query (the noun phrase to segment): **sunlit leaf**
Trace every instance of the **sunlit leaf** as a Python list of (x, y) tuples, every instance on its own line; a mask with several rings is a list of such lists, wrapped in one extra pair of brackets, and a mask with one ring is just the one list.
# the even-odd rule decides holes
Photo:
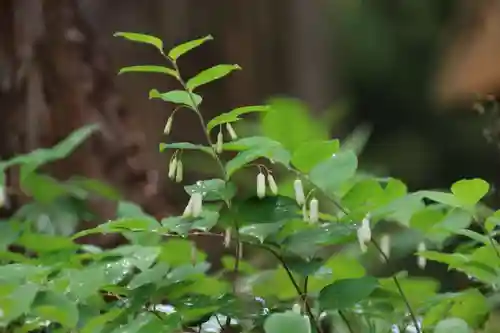
[(293, 153), (292, 158), (292, 164), (299, 170), (307, 174), (313, 167), (319, 163), (332, 157), (339, 150), (340, 144), (338, 140), (330, 140), (328, 141), (313, 141), (305, 142), (298, 147)]
[(192, 78), (188, 80), (186, 85), (189, 90), (192, 91), (197, 88), (203, 85), (219, 79), (227, 75), (236, 70), (240, 70), (242, 68), (237, 65), (227, 65), (217, 65), (202, 71)]
[(176, 61), (179, 57), (197, 47), (203, 44), (208, 41), (213, 40), (213, 37), (210, 35), (205, 36), (205, 37), (194, 40), (189, 41), (176, 46), (169, 51), (168, 53), (168, 57), (173, 60)]
[(244, 114), (255, 112), (265, 112), (270, 110), (270, 106), (262, 106), (246, 106), (237, 108), (225, 113), (218, 115), (208, 122), (207, 126), (207, 130), (209, 133), (212, 129), (221, 124), (234, 122), (240, 120), (240, 116)]
[(229, 200), (234, 196), (236, 192), (236, 188), (235, 184), (230, 182), (226, 184), (225, 180), (219, 179), (212, 179), (208, 180), (199, 181), (192, 185), (185, 186), (184, 188), (187, 194), (191, 195), (196, 192), (197, 193), (203, 193), (203, 201), (208, 201)]
[(434, 329), (434, 333), (447, 333), (451, 332), (458, 333), (472, 333), (472, 331), (469, 327), (467, 323), (467, 322), (460, 318), (447, 318), (442, 320), (438, 323)]
[(37, 296), (33, 304), (33, 312), (38, 316), (48, 321), (59, 323), (65, 327), (70, 328), (76, 327), (79, 316), (77, 305), (61, 294), (48, 291), (42, 293)]
[(119, 74), (130, 73), (138, 72), (147, 73), (153, 73), (166, 74), (178, 79), (178, 75), (176, 71), (170, 68), (162, 66), (154, 65), (138, 65), (136, 66), (132, 66), (124, 67), (119, 70)]
[(149, 35), (145, 34), (130, 32), (118, 32), (114, 33), (115, 38), (116, 37), (122, 37), (130, 41), (135, 42), (149, 44), (153, 46), (157, 49), (162, 53), (163, 53), (163, 44), (162, 40), (154, 36)]
[(451, 188), (451, 191), (455, 196), (463, 205), (470, 206), (477, 204), (488, 192), (490, 187), (487, 182), (478, 178), (473, 179), (465, 179), (454, 183)]
[(173, 103), (179, 105), (183, 105), (188, 107), (194, 110), (200, 105), (202, 101), (202, 97), (196, 93), (179, 90), (174, 90), (163, 93), (160, 93), (157, 89), (152, 89), (149, 93), (149, 99), (160, 99), (167, 102)]

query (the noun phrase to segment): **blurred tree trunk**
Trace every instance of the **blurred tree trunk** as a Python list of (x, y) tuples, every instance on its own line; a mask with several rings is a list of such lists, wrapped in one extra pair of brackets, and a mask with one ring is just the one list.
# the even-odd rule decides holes
[[(42, 147), (52, 146), (76, 129), (88, 123), (100, 123), (101, 132), (80, 148), (67, 159), (50, 167), (56, 177), (64, 179), (74, 175), (81, 175), (117, 185), (124, 194), (146, 208), (162, 215), (170, 209), (162, 201), (154, 200), (157, 193), (158, 175), (150, 166), (151, 162), (142, 155), (145, 142), (140, 130), (134, 127), (129, 115), (114, 90), (113, 74), (108, 67), (108, 62), (90, 28), (82, 18), (77, 2), (73, 0), (5, 0), (0, 2), (0, 109), (2, 113), (0, 125), (0, 157), (4, 159)], [(91, 208), (103, 221), (114, 217), (116, 204), (96, 198), (88, 203)], [(100, 245), (111, 246), (118, 240), (98, 236), (91, 241)], [(15, 182), (16, 175), (12, 172), (9, 176), (11, 182)], [(23, 204), (22, 199), (17, 201), (17, 205)], [(87, 227), (100, 221), (92, 221)]]

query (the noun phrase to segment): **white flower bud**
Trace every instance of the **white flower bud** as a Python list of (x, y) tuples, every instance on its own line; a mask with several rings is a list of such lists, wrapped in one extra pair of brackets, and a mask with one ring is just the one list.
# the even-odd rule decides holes
[(224, 140), (222, 131), (219, 131), (218, 136), (217, 134), (216, 151), (219, 154), (221, 154), (223, 150), (223, 140)]
[[(427, 261), (427, 259), (426, 258), (422, 256), (418, 256), (417, 260), (417, 264), (420, 269), (425, 269)], [(418, 252), (422, 252), (426, 251), (426, 247), (425, 242), (423, 242), (423, 241), (419, 243), (418, 248)]]
[(191, 195), (192, 200), (192, 216), (196, 218), (200, 216), (202, 212), (202, 194), (197, 192), (196, 192)]
[(293, 312), (297, 314), (301, 314), (302, 311), (301, 306), (299, 303), (295, 303), (294, 305), (293, 303), (292, 310)]
[(278, 188), (274, 178), (271, 174), (268, 174), (267, 178), (269, 185), (269, 187), (273, 195), (277, 195), (278, 193)]
[(238, 260), (242, 260), (243, 258), (243, 244), (244, 243), (240, 242), (238, 244), (238, 251), (237, 256)]
[(296, 179), (294, 182), (294, 187), (295, 197), (297, 202), (300, 206), (304, 204), (305, 202), (305, 197), (302, 182), (300, 179)]
[(182, 182), (183, 178), (183, 165), (181, 160), (180, 159), (177, 163), (177, 168), (176, 172), (175, 181), (178, 183)]
[(362, 252), (366, 252), (367, 248), (366, 244), (370, 242), (371, 240), (371, 235), (370, 222), (368, 217), (366, 217), (362, 220), (362, 224), (360, 228), (358, 228), (357, 232), (357, 236), (360, 247), (362, 251)]
[(231, 228), (226, 228), (224, 234), (224, 243), (223, 243), (225, 248), (229, 248), (231, 241)]
[(315, 198), (314, 198), (310, 201), (309, 208), (310, 212), (309, 213), (309, 219), (311, 223), (315, 223), (318, 222), (318, 218), (319, 212), (318, 206), (319, 204), (317, 199)]
[(168, 177), (173, 180), (176, 175), (177, 162), (177, 158), (175, 157), (173, 157), (170, 162), (169, 167)]
[(383, 254), (382, 256), (381, 254), (381, 259), (383, 260), (390, 257), (390, 251), (391, 247), (390, 240), (390, 235), (386, 234), (383, 234), (380, 240), (380, 247)]
[(263, 173), (261, 171), (257, 176), (257, 196), (262, 199), (263, 198), (265, 197), (266, 191), (265, 177)]
[(171, 115), (168, 119), (164, 129), (164, 134), (169, 135), (171, 132), (173, 122), (173, 118)]
[(187, 204), (183, 213), (183, 217), (187, 218), (193, 215), (193, 198), (191, 195), (190, 199)]
[(238, 137), (234, 129), (231, 124), (232, 123), (226, 123), (226, 128), (232, 140), (236, 140)]
[(309, 217), (306, 205), (304, 204), (302, 207), (303, 220), (306, 222), (309, 222)]

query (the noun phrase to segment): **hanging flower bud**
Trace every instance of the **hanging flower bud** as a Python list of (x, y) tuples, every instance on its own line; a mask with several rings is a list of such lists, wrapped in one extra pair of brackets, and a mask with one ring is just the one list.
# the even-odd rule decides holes
[(168, 177), (173, 180), (176, 175), (177, 162), (177, 158), (174, 156), (171, 160), (169, 166), (169, 168)]
[(217, 136), (216, 148), (216, 152), (219, 154), (221, 154), (223, 150), (223, 134), (220, 130)]
[(164, 129), (164, 134), (169, 135), (171, 132), (173, 121), (173, 116), (170, 116), (168, 119)]
[(238, 138), (236, 133), (234, 129), (231, 124), (232, 123), (226, 123), (226, 128), (231, 138), (231, 140), (236, 140)]
[(265, 197), (266, 191), (265, 177), (263, 173), (261, 171), (257, 176), (257, 196), (262, 199), (263, 198)]
[(390, 250), (391, 246), (390, 241), (390, 235), (386, 234), (382, 235), (382, 236), (380, 240), (380, 247), (383, 254), (381, 257), (382, 260), (388, 259), (390, 256)]
[(191, 195), (191, 197), (187, 204), (183, 213), (183, 217), (185, 218), (190, 217), (193, 215), (193, 198)]
[[(422, 256), (418, 256), (417, 260), (417, 264), (419, 268), (423, 270), (426, 266), (427, 260), (426, 258)], [(419, 243), (418, 248), (418, 252), (422, 252), (426, 251), (426, 247), (425, 242), (423, 242), (423, 241)]]
[(309, 222), (309, 217), (306, 205), (304, 204), (302, 207), (303, 220), (306, 222)]
[(192, 216), (196, 218), (200, 216), (202, 212), (202, 194), (197, 192), (196, 192), (191, 195), (192, 202)]
[(371, 241), (371, 235), (370, 222), (368, 217), (366, 217), (362, 220), (362, 224), (360, 228), (358, 228), (357, 232), (357, 236), (360, 247), (363, 253), (367, 251), (367, 243)]
[(314, 198), (310, 201), (309, 206), (309, 211), (310, 209), (309, 215), (309, 219), (311, 223), (315, 223), (318, 222), (319, 209), (318, 208), (319, 204), (317, 199), (315, 198)]
[(237, 247), (238, 249), (238, 251), (237, 256), (238, 260), (242, 260), (243, 258), (243, 243), (241, 242), (239, 242)]
[(299, 303), (295, 303), (292, 307), (292, 311), (297, 314), (301, 314), (302, 311), (301, 306)]
[(6, 192), (5, 187), (0, 185), (0, 208), (4, 207), (6, 204), (7, 200), (7, 196)]
[(278, 193), (278, 188), (274, 178), (272, 175), (273, 174), (269, 174), (268, 173), (267, 178), (269, 185), (269, 187), (273, 195), (277, 195)]
[(175, 181), (178, 183), (182, 182), (183, 178), (183, 165), (181, 160), (180, 159), (177, 163), (177, 167)]
[(297, 202), (300, 206), (304, 204), (305, 202), (305, 197), (302, 182), (300, 179), (296, 179), (294, 182), (294, 187), (295, 197)]
[(231, 241), (231, 228), (226, 228), (224, 234), (224, 243), (223, 243), (225, 248), (229, 248)]

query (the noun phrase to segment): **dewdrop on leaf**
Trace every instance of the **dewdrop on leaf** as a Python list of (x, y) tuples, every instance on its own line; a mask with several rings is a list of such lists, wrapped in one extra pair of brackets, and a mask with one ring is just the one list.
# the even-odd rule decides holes
[(234, 129), (231, 124), (232, 123), (226, 123), (226, 128), (231, 138), (231, 140), (236, 140), (238, 137)]
[(273, 195), (277, 195), (278, 193), (278, 188), (274, 178), (271, 174), (268, 174), (267, 178), (269, 186), (270, 189)]
[[(423, 270), (426, 266), (427, 260), (426, 258), (422, 256), (418, 256), (417, 260), (417, 264), (419, 268)], [(418, 252), (422, 252), (426, 251), (426, 247), (425, 242), (420, 242), (418, 246)]]
[(261, 171), (257, 176), (257, 196), (262, 199), (263, 198), (265, 197), (266, 192), (266, 188), (265, 177), (263, 173)]
[(390, 235), (386, 234), (383, 234), (380, 240), (380, 244), (381, 252), (384, 254), (382, 255), (381, 253), (381, 259), (383, 260), (390, 257), (390, 250), (391, 246), (390, 241)]
[(173, 122), (173, 118), (171, 115), (168, 119), (164, 129), (164, 134), (169, 135), (171, 132)]
[(295, 197), (297, 202), (301, 207), (305, 202), (305, 197), (302, 182), (300, 179), (296, 179), (294, 182), (294, 187)]
[(363, 253), (367, 251), (367, 246), (366, 244), (371, 241), (371, 235), (370, 222), (368, 217), (366, 217), (362, 220), (362, 224), (360, 228), (358, 228), (357, 232), (357, 236), (360, 247)]
[(309, 211), (310, 209), (309, 216), (309, 220), (311, 223), (315, 223), (318, 222), (318, 218), (319, 212), (318, 206), (319, 204), (317, 199), (315, 198), (314, 198), (310, 201), (309, 206)]
[(197, 192), (196, 192), (191, 195), (192, 200), (192, 216), (196, 218), (200, 216), (202, 212), (202, 194)]
[(180, 159), (177, 163), (177, 168), (176, 172), (175, 181), (178, 183), (182, 182), (183, 178), (183, 165), (181, 160)]
[(216, 152), (219, 154), (221, 154), (223, 150), (223, 134), (220, 130), (217, 136), (216, 148)]
[(168, 176), (170, 179), (174, 179), (176, 175), (177, 162), (177, 158), (175, 157), (173, 157), (170, 162), (169, 167)]

